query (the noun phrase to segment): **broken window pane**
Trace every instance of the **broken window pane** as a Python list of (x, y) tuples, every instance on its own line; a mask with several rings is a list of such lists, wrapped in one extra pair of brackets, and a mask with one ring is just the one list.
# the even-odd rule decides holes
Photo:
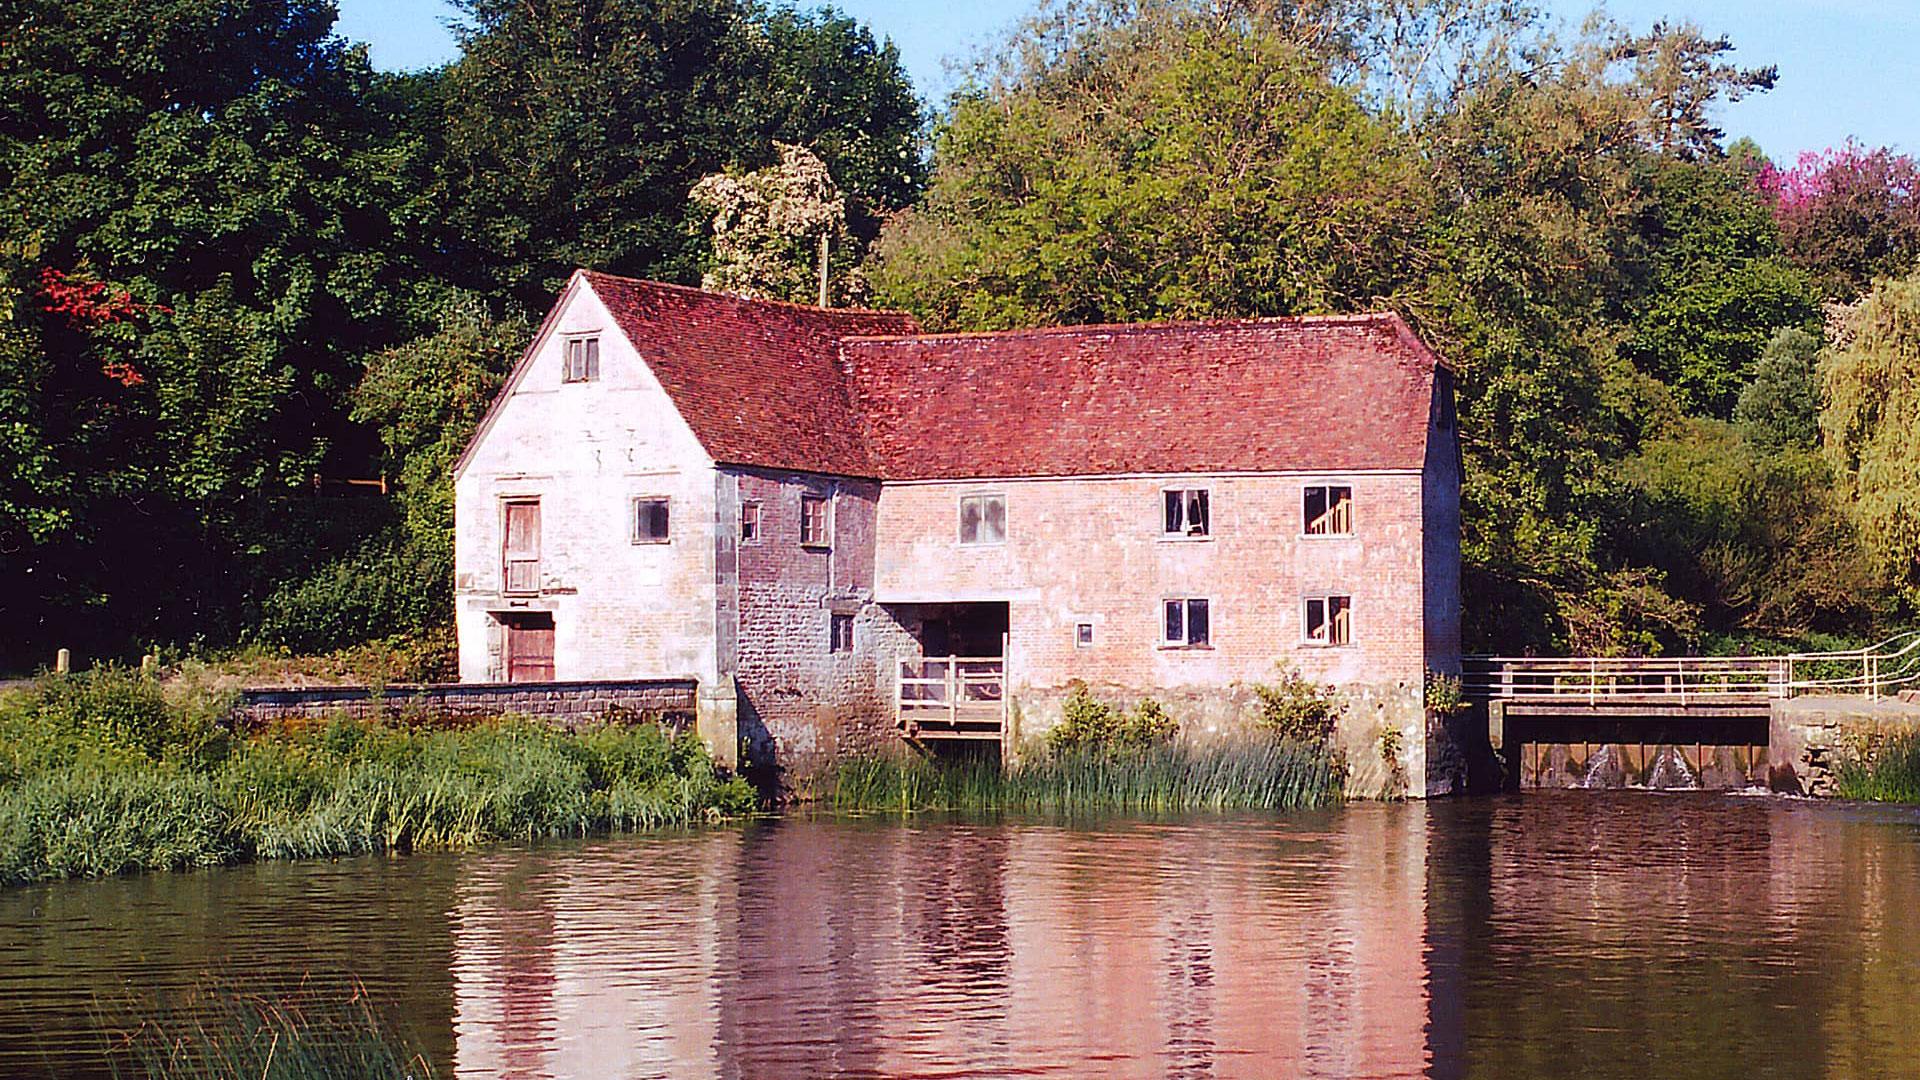
[(1209, 533), (1209, 492), (1205, 489), (1176, 489), (1163, 492), (1164, 504), (1163, 532), (1168, 535), (1203, 536)]

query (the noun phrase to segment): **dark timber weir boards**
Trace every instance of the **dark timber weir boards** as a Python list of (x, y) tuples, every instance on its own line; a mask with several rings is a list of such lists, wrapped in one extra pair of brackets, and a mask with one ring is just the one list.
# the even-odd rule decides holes
[[(1688, 763), (1697, 777), (1707, 769), (1705, 747), (1768, 748), (1758, 754), (1735, 751), (1736, 772), (1746, 780), (1798, 792), (1806, 775), (1827, 772), (1822, 750), (1809, 751), (1806, 716), (1892, 706), (1920, 686), (1920, 631), (1861, 650), (1754, 657), (1587, 657), (1581, 658), (1471, 657), (1464, 663), (1462, 685), (1468, 699), (1485, 704), (1490, 745), (1503, 762), (1508, 786), (1519, 786), (1527, 747), (1581, 747), (1696, 748)], [(1846, 725), (1826, 724), (1832, 734)], [(1644, 748), (1638, 766), (1647, 768)]]

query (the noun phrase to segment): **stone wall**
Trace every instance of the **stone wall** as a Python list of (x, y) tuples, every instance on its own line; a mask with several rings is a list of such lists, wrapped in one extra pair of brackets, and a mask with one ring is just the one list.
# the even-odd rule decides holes
[(1888, 733), (1920, 731), (1920, 702), (1892, 698), (1834, 697), (1809, 696), (1773, 703), (1769, 728), (1769, 785), (1776, 791), (1812, 795), (1832, 795), (1835, 766), (1840, 755), (1849, 752), (1852, 740)]
[[(740, 730), (752, 765), (779, 769), (783, 786), (802, 781), (836, 757), (877, 752), (891, 741), (893, 722), (886, 674), (896, 650), (885, 613), (872, 604), (876, 507), (880, 486), (873, 481), (761, 470), (728, 470), (724, 477), (733, 483), (733, 521), (750, 505), (758, 507), (759, 535), (738, 545), (731, 581), (723, 557), (719, 593), (731, 597), (737, 628), (720, 652), (731, 656), (739, 693)], [(802, 496), (826, 498), (829, 506), (829, 536), (826, 545), (801, 543)], [(854, 618), (853, 649), (839, 653), (831, 649), (831, 621), (837, 615)]]
[(255, 689), (243, 690), (234, 714), (237, 721), (248, 727), (293, 718), (344, 715), (365, 719), (380, 715), (409, 714), (442, 721), (463, 721), (511, 713), (552, 720), (570, 729), (600, 718), (614, 709), (629, 714), (655, 716), (679, 726), (693, 720), (698, 687), (694, 680), (611, 680), (586, 682), (523, 683), (393, 684), (378, 690), (366, 686)]

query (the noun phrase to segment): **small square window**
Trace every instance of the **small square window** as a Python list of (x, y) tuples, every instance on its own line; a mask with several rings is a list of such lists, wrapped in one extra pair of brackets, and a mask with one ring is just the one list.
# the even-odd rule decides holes
[(854, 647), (854, 615), (835, 613), (830, 616), (830, 651), (834, 653), (851, 653)]
[(1352, 518), (1352, 487), (1345, 485), (1308, 486), (1304, 490), (1303, 533), (1309, 536), (1351, 535), (1353, 531)]
[(742, 543), (757, 543), (761, 537), (761, 522), (762, 504), (756, 500), (742, 503), (741, 518), (740, 539)]
[(1351, 641), (1351, 598), (1347, 596), (1306, 597), (1303, 607), (1303, 639), (1309, 644), (1332, 646), (1348, 645)]
[(566, 342), (564, 381), (571, 383), (597, 380), (599, 376), (599, 339), (596, 335), (569, 339)]
[(802, 495), (801, 500), (801, 542), (803, 546), (824, 547), (829, 545), (830, 516), (828, 499), (824, 496)]
[(1006, 535), (1006, 508), (1004, 495), (976, 495), (961, 497), (959, 505), (959, 542), (964, 545), (982, 545), (1003, 543)]
[(1210, 605), (1207, 599), (1184, 598), (1165, 600), (1163, 606), (1163, 628), (1162, 643), (1169, 646), (1190, 647), (1202, 647), (1210, 644)]
[(1090, 622), (1075, 623), (1075, 644), (1077, 648), (1088, 648), (1093, 646), (1095, 642), (1095, 631), (1094, 624)]
[(1163, 534), (1169, 536), (1203, 537), (1210, 534), (1210, 492), (1206, 489), (1170, 489), (1163, 492)]
[(647, 497), (634, 500), (634, 524), (632, 537), (634, 543), (667, 543), (670, 538), (669, 500), (665, 498)]

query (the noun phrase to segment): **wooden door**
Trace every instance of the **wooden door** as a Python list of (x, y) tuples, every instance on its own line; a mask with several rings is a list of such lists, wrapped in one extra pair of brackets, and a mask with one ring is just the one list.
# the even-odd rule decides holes
[(505, 623), (506, 676), (508, 682), (550, 682), (555, 680), (555, 627), (551, 615), (517, 617)]
[(539, 501), (535, 500), (507, 502), (504, 507), (503, 569), (506, 593), (533, 593), (538, 591), (540, 579), (541, 518)]

